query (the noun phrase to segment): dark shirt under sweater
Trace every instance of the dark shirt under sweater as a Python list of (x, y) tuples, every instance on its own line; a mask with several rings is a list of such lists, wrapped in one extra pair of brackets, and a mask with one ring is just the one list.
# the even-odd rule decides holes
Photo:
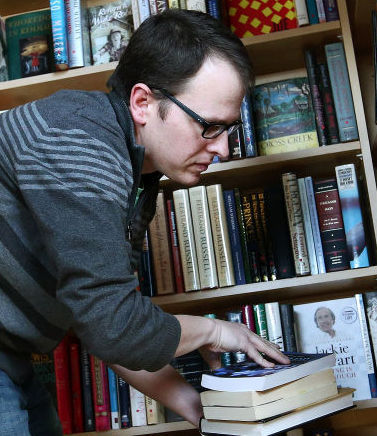
[[(6, 112), (0, 116), (0, 368), (6, 370), (16, 382), (22, 380), (26, 372), (25, 360), (30, 352), (48, 352), (57, 345), (69, 328), (73, 329), (89, 352), (107, 362), (120, 364), (134, 370), (143, 369), (154, 371), (168, 363), (173, 356), (180, 338), (180, 327), (176, 318), (164, 312), (135, 290), (137, 282), (133, 274), (147, 223), (154, 215), (159, 175), (153, 174), (143, 177), (144, 191), (138, 204), (139, 210), (132, 210), (139, 181), (145, 149), (135, 144), (132, 121), (126, 106), (119, 97), (99, 92), (70, 91), (66, 90)], [(128, 240), (127, 228), (131, 219), (133, 224), (132, 242)]]

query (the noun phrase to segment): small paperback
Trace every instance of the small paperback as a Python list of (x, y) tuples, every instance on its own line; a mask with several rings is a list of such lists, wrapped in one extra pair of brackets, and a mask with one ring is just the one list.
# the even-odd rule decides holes
[(292, 353), (285, 353), (289, 358), (291, 363), (287, 365), (276, 364), (274, 368), (264, 368), (251, 361), (247, 361), (211, 371), (203, 374), (201, 383), (204, 388), (220, 391), (239, 392), (255, 390), (256, 391), (262, 391), (282, 385), (322, 370), (335, 366), (335, 355), (326, 353), (322, 354)]

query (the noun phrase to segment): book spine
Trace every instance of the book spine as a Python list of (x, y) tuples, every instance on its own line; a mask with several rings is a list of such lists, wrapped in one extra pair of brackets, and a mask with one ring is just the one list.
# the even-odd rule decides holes
[(180, 7), (179, 0), (168, 0), (168, 9), (172, 9), (177, 8), (175, 9), (180, 9)]
[(147, 424), (150, 425), (156, 424), (165, 423), (164, 408), (162, 404), (155, 400), (147, 396), (145, 398), (146, 409), (147, 419)]
[(316, 1), (314, 0), (306, 0), (306, 4), (308, 13), (309, 21), (310, 24), (318, 24), (319, 22), (317, 10)]
[(238, 188), (234, 188), (233, 193), (234, 191), (234, 196), (236, 208), (237, 217), (239, 232), (239, 237), (241, 246), (243, 263), (244, 263), (244, 269), (245, 279), (246, 283), (252, 283), (251, 269), (249, 263), (249, 256), (248, 251), (246, 230), (245, 225), (242, 206), (241, 197), (240, 192)]
[(310, 274), (310, 269), (305, 238), (302, 213), (298, 189), (297, 178), (295, 174), (291, 173), (285, 173), (282, 175), (283, 187), (285, 200), (293, 254), (295, 265), (296, 276), (302, 276)]
[(213, 18), (221, 20), (221, 11), (220, 9), (218, 0), (207, 0), (207, 8), (208, 14), (212, 16)]
[(213, 244), (211, 228), (206, 189), (204, 186), (196, 186), (198, 187), (189, 188), (189, 198), (196, 248), (197, 260), (199, 271), (199, 276), (201, 289), (212, 288), (219, 286), (218, 285), (216, 262)]
[(157, 8), (157, 4), (155, 0), (149, 0), (150, 14), (152, 15), (156, 15), (158, 12)]
[(339, 14), (337, 4), (337, 0), (323, 0), (324, 9), (327, 22), (339, 20)]
[(317, 212), (315, 199), (313, 185), (312, 177), (308, 175), (305, 179), (306, 194), (307, 198), (311, 224), (312, 228), (312, 232), (315, 250), (316, 256), (317, 265), (319, 274), (326, 273), (326, 270), (322, 244)]
[(355, 113), (354, 110), (352, 95), (343, 44), (340, 42), (325, 45), (325, 51), (328, 68), (333, 96), (340, 138), (341, 142), (352, 141), (358, 139), (358, 133)]
[(82, 389), (83, 404), (84, 420), (84, 428), (86, 432), (93, 431), (95, 430), (93, 403), (92, 392), (91, 379), (90, 358), (88, 353), (86, 349), (81, 345), (80, 356), (81, 369)]
[(200, 289), (199, 273), (193, 228), (190, 207), (188, 189), (181, 189), (173, 192), (173, 198), (176, 218), (179, 246), (185, 287), (185, 291), (191, 291)]
[(167, 209), (169, 229), (173, 263), (175, 280), (176, 288), (176, 293), (184, 293), (184, 282), (180, 254), (180, 250), (179, 246), (177, 229), (176, 222), (176, 218), (173, 200), (169, 199), (167, 202)]
[(370, 335), (370, 339), (372, 343), (372, 348), (374, 352), (374, 359), (377, 363), (377, 291), (371, 291), (363, 294), (364, 295), (364, 299), (366, 310)]
[(8, 69), (7, 49), (6, 38), (5, 25), (5, 21), (0, 15), (0, 82), (1, 82), (9, 80)]
[(231, 286), (235, 285), (235, 281), (234, 272), (229, 235), (224, 204), (223, 194), (221, 185), (217, 184), (213, 185), (207, 186), (207, 193), (213, 237), (219, 283), (219, 287), (227, 286)]
[(151, 13), (150, 11), (149, 0), (138, 0), (138, 8), (139, 12), (140, 24), (148, 18), (150, 17)]
[(298, 25), (300, 26), (304, 26), (309, 24), (309, 20), (307, 8), (305, 0), (294, 0), (296, 10)]
[(71, 434), (73, 431), (72, 404), (71, 381), (69, 363), (69, 353), (68, 349), (69, 345), (69, 339), (67, 335), (58, 345), (53, 352), (56, 383), (57, 409), (58, 415), (62, 426), (63, 434)]
[(256, 328), (254, 316), (254, 310), (252, 305), (243, 305), (241, 309), (242, 315), (242, 321), (251, 331), (255, 333), (256, 332)]
[(75, 433), (84, 432), (84, 422), (83, 407), (81, 375), (80, 360), (80, 346), (77, 340), (73, 340), (69, 345), (71, 382), (72, 396), (72, 407), (73, 415), (72, 413), (73, 431)]
[(129, 385), (130, 399), (131, 417), (132, 423), (132, 427), (143, 426), (147, 425), (147, 420), (145, 404), (145, 395), (141, 392), (134, 388), (133, 386)]
[(358, 183), (354, 164), (345, 164), (347, 165), (336, 166), (335, 170), (343, 220), (346, 239), (347, 243), (348, 255), (351, 269), (370, 266), (364, 228), (359, 196)]
[[(230, 312), (227, 312), (226, 315), (227, 321), (231, 322), (242, 323), (242, 312), (240, 311), (234, 311)], [(231, 353), (233, 362), (235, 363), (239, 363), (244, 362), (247, 358), (246, 354), (240, 351), (236, 351)]]
[(129, 384), (119, 376), (117, 378), (117, 383), (119, 403), (120, 426), (122, 429), (131, 427), (130, 403)]
[(305, 178), (298, 178), (298, 184), (300, 199), (302, 210), (305, 235), (309, 259), (310, 269), (312, 275), (319, 273), (318, 268), (314, 243), (314, 239), (312, 229), (309, 209), (307, 196), (306, 193)]
[(140, 16), (138, 4), (138, 0), (131, 0), (131, 6), (133, 21), (133, 26), (135, 31), (140, 25), (141, 24), (140, 20)]
[(274, 343), (278, 345), (280, 350), (284, 351), (284, 347), (282, 327), (279, 308), (279, 303), (277, 302), (265, 303), (265, 308), (267, 324), (268, 335), (269, 341)]
[(57, 70), (67, 70), (69, 65), (68, 60), (68, 43), (66, 25), (66, 20), (65, 11), (64, 0), (50, 0), (51, 23), (52, 29), (53, 45), (53, 49), (55, 62), (55, 66)]
[(318, 15), (319, 23), (327, 22), (326, 21), (326, 17), (324, 7), (323, 0), (316, 0), (317, 11)]
[(256, 333), (264, 339), (269, 341), (269, 335), (268, 331), (266, 313), (265, 308), (265, 304), (261, 303), (259, 304), (253, 305), (255, 323), (256, 329)]
[(93, 402), (95, 415), (95, 427), (96, 431), (105, 431), (111, 429), (109, 396), (106, 367), (103, 361), (92, 355), (90, 355), (92, 385)]
[(111, 429), (120, 429), (119, 411), (118, 404), (117, 380), (117, 377), (113, 370), (109, 367), (107, 367), (108, 385), (109, 393), (110, 407), (111, 425)]
[(205, 13), (207, 13), (206, 3), (205, 0), (186, 0), (186, 9), (189, 10), (196, 10)]
[(325, 180), (318, 180), (314, 182), (314, 190), (321, 236), (323, 250), (327, 272), (339, 271), (349, 269), (349, 265), (346, 240), (343, 223), (336, 179), (332, 178)]
[(288, 352), (297, 352), (297, 346), (295, 330), (294, 325), (294, 321), (293, 306), (292, 304), (282, 303), (284, 304), (279, 304), (280, 314), (281, 319), (283, 336), (284, 350)]
[(360, 325), (360, 329), (363, 343), (366, 362), (371, 395), (372, 399), (377, 397), (377, 384), (375, 372), (371, 347), (369, 339), (368, 327), (367, 324), (363, 299), (362, 294), (355, 294), (355, 296), (358, 313)]
[(169, 242), (168, 224), (164, 194), (161, 190), (157, 195), (156, 206), (156, 213), (149, 225), (152, 252), (154, 275), (155, 273), (156, 289), (157, 295), (169, 294), (174, 292), (175, 288), (172, 257)]
[(325, 123), (326, 127), (328, 144), (334, 144), (339, 143), (339, 135), (337, 123), (334, 103), (331, 88), (330, 80), (328, 71), (327, 66), (325, 63), (318, 64), (319, 87), (324, 111)]
[(233, 160), (240, 159), (244, 157), (245, 157), (245, 147), (243, 133), (242, 129), (238, 129), (230, 135), (228, 137), (229, 156), (229, 160)]
[(161, 13), (165, 11), (168, 7), (168, 5), (167, 0), (156, 0), (157, 9), (158, 13)]
[(252, 209), (252, 213), (254, 218), (257, 244), (258, 248), (259, 260), (261, 279), (263, 282), (268, 281), (268, 273), (267, 258), (266, 249), (263, 231), (258, 205), (258, 197), (257, 193), (253, 193), (249, 195)]
[(152, 263), (152, 256), (149, 239), (149, 231), (147, 230), (144, 237), (140, 265), (140, 269), (138, 273), (140, 289), (142, 295), (152, 297), (155, 295), (154, 278)]
[(253, 157), (257, 156), (257, 147), (253, 119), (252, 113), (251, 102), (250, 98), (248, 94), (246, 94), (243, 99), (241, 105), (241, 117), (245, 148), (245, 157)]
[(319, 88), (319, 79), (317, 73), (317, 64), (315, 55), (312, 50), (305, 50), (304, 53), (305, 63), (308, 76), (308, 79), (313, 107), (315, 115), (316, 127), (319, 144), (320, 146), (324, 146), (328, 144), (327, 137), (328, 135), (326, 129), (325, 121), (324, 110)]
[(225, 208), (230, 239), (230, 243), (232, 250), (232, 256), (235, 276), (236, 284), (241, 285), (246, 283), (242, 251), (240, 239), (240, 232), (236, 212), (236, 208), (234, 192), (233, 190), (226, 190), (223, 192), (224, 196), (224, 200)]

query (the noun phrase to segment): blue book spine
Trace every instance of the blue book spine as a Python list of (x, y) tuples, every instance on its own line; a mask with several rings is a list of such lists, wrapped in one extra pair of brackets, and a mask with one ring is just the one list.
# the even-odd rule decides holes
[(121, 428), (127, 428), (131, 427), (130, 400), (129, 387), (128, 383), (119, 376), (117, 378), (118, 395), (119, 401), (120, 423)]
[(335, 167), (337, 181), (343, 221), (346, 237), (348, 254), (350, 262), (351, 269), (370, 266), (363, 221), (360, 203), (356, 172), (354, 164), (348, 164)]
[(207, 0), (207, 10), (209, 14), (210, 15), (214, 18), (219, 19), (221, 19), (221, 12), (219, 6), (218, 0)]
[(111, 368), (107, 367), (108, 376), (109, 394), (110, 400), (111, 422), (112, 429), (120, 429), (119, 411), (118, 404), (118, 400), (117, 383), (116, 376), (114, 372)]
[(246, 283), (244, 264), (240, 239), (240, 233), (237, 216), (235, 198), (233, 190), (225, 190), (223, 193), (227, 220), (231, 245), (232, 249), (232, 253), (234, 272), (237, 286)]
[(63, 70), (68, 69), (68, 41), (66, 23), (65, 7), (64, 0), (50, 0), (51, 22), (52, 26), (53, 44), (53, 48), (55, 64), (57, 70)]
[(355, 294), (355, 296), (358, 312), (359, 317), (360, 327), (364, 349), (365, 357), (367, 365), (368, 372), (368, 376), (370, 388), (372, 398), (377, 398), (377, 384), (373, 361), (372, 352), (370, 343), (367, 323), (364, 304), (362, 294)]
[(253, 157), (257, 156), (257, 148), (254, 127), (251, 104), (250, 99), (247, 94), (243, 99), (241, 105), (241, 118), (243, 125), (244, 140), (245, 146), (245, 151), (246, 157)]
[(317, 10), (316, 1), (314, 0), (306, 0), (306, 4), (309, 18), (309, 23), (312, 24), (318, 24), (319, 22), (318, 14)]
[(343, 44), (340, 42), (325, 45), (325, 50), (334, 102), (340, 137), (341, 142), (353, 141), (358, 139), (358, 131), (351, 90)]
[(311, 224), (314, 244), (316, 255), (318, 271), (319, 274), (326, 273), (324, 257), (321, 238), (317, 211), (313, 187), (312, 176), (307, 176), (309, 177), (305, 177), (305, 185)]

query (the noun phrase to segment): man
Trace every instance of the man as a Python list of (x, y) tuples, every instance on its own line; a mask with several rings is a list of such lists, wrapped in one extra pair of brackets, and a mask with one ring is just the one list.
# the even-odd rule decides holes
[[(161, 174), (188, 186), (195, 184), (216, 155), (226, 157), (228, 153), (227, 134), (238, 127), (241, 101), (250, 82), (251, 70), (246, 51), (238, 39), (218, 22), (205, 14), (176, 10), (155, 16), (144, 22), (131, 39), (109, 84), (113, 90), (109, 95), (98, 92), (61, 91), (52, 96), (3, 113), (0, 124), (1, 164), (0, 183), (0, 387), (1, 397), (13, 398), (9, 405), (0, 400), (0, 434), (43, 434), (32, 430), (35, 425), (45, 425), (45, 435), (59, 434), (47, 421), (41, 422), (37, 413), (45, 407), (28, 362), (29, 352), (47, 352), (56, 346), (69, 328), (73, 329), (87, 350), (112, 365), (115, 370), (138, 389), (155, 398), (196, 425), (201, 415), (199, 395), (168, 365), (172, 358), (199, 348), (211, 367), (219, 366), (221, 352), (241, 350), (262, 366), (274, 366), (262, 357), (261, 352), (280, 362), (290, 362), (273, 345), (249, 331), (246, 326), (202, 317), (166, 314), (135, 290), (137, 284), (133, 272), (137, 264), (146, 226), (154, 214), (158, 183)], [(144, 189), (135, 205), (136, 194), (140, 186)]]

